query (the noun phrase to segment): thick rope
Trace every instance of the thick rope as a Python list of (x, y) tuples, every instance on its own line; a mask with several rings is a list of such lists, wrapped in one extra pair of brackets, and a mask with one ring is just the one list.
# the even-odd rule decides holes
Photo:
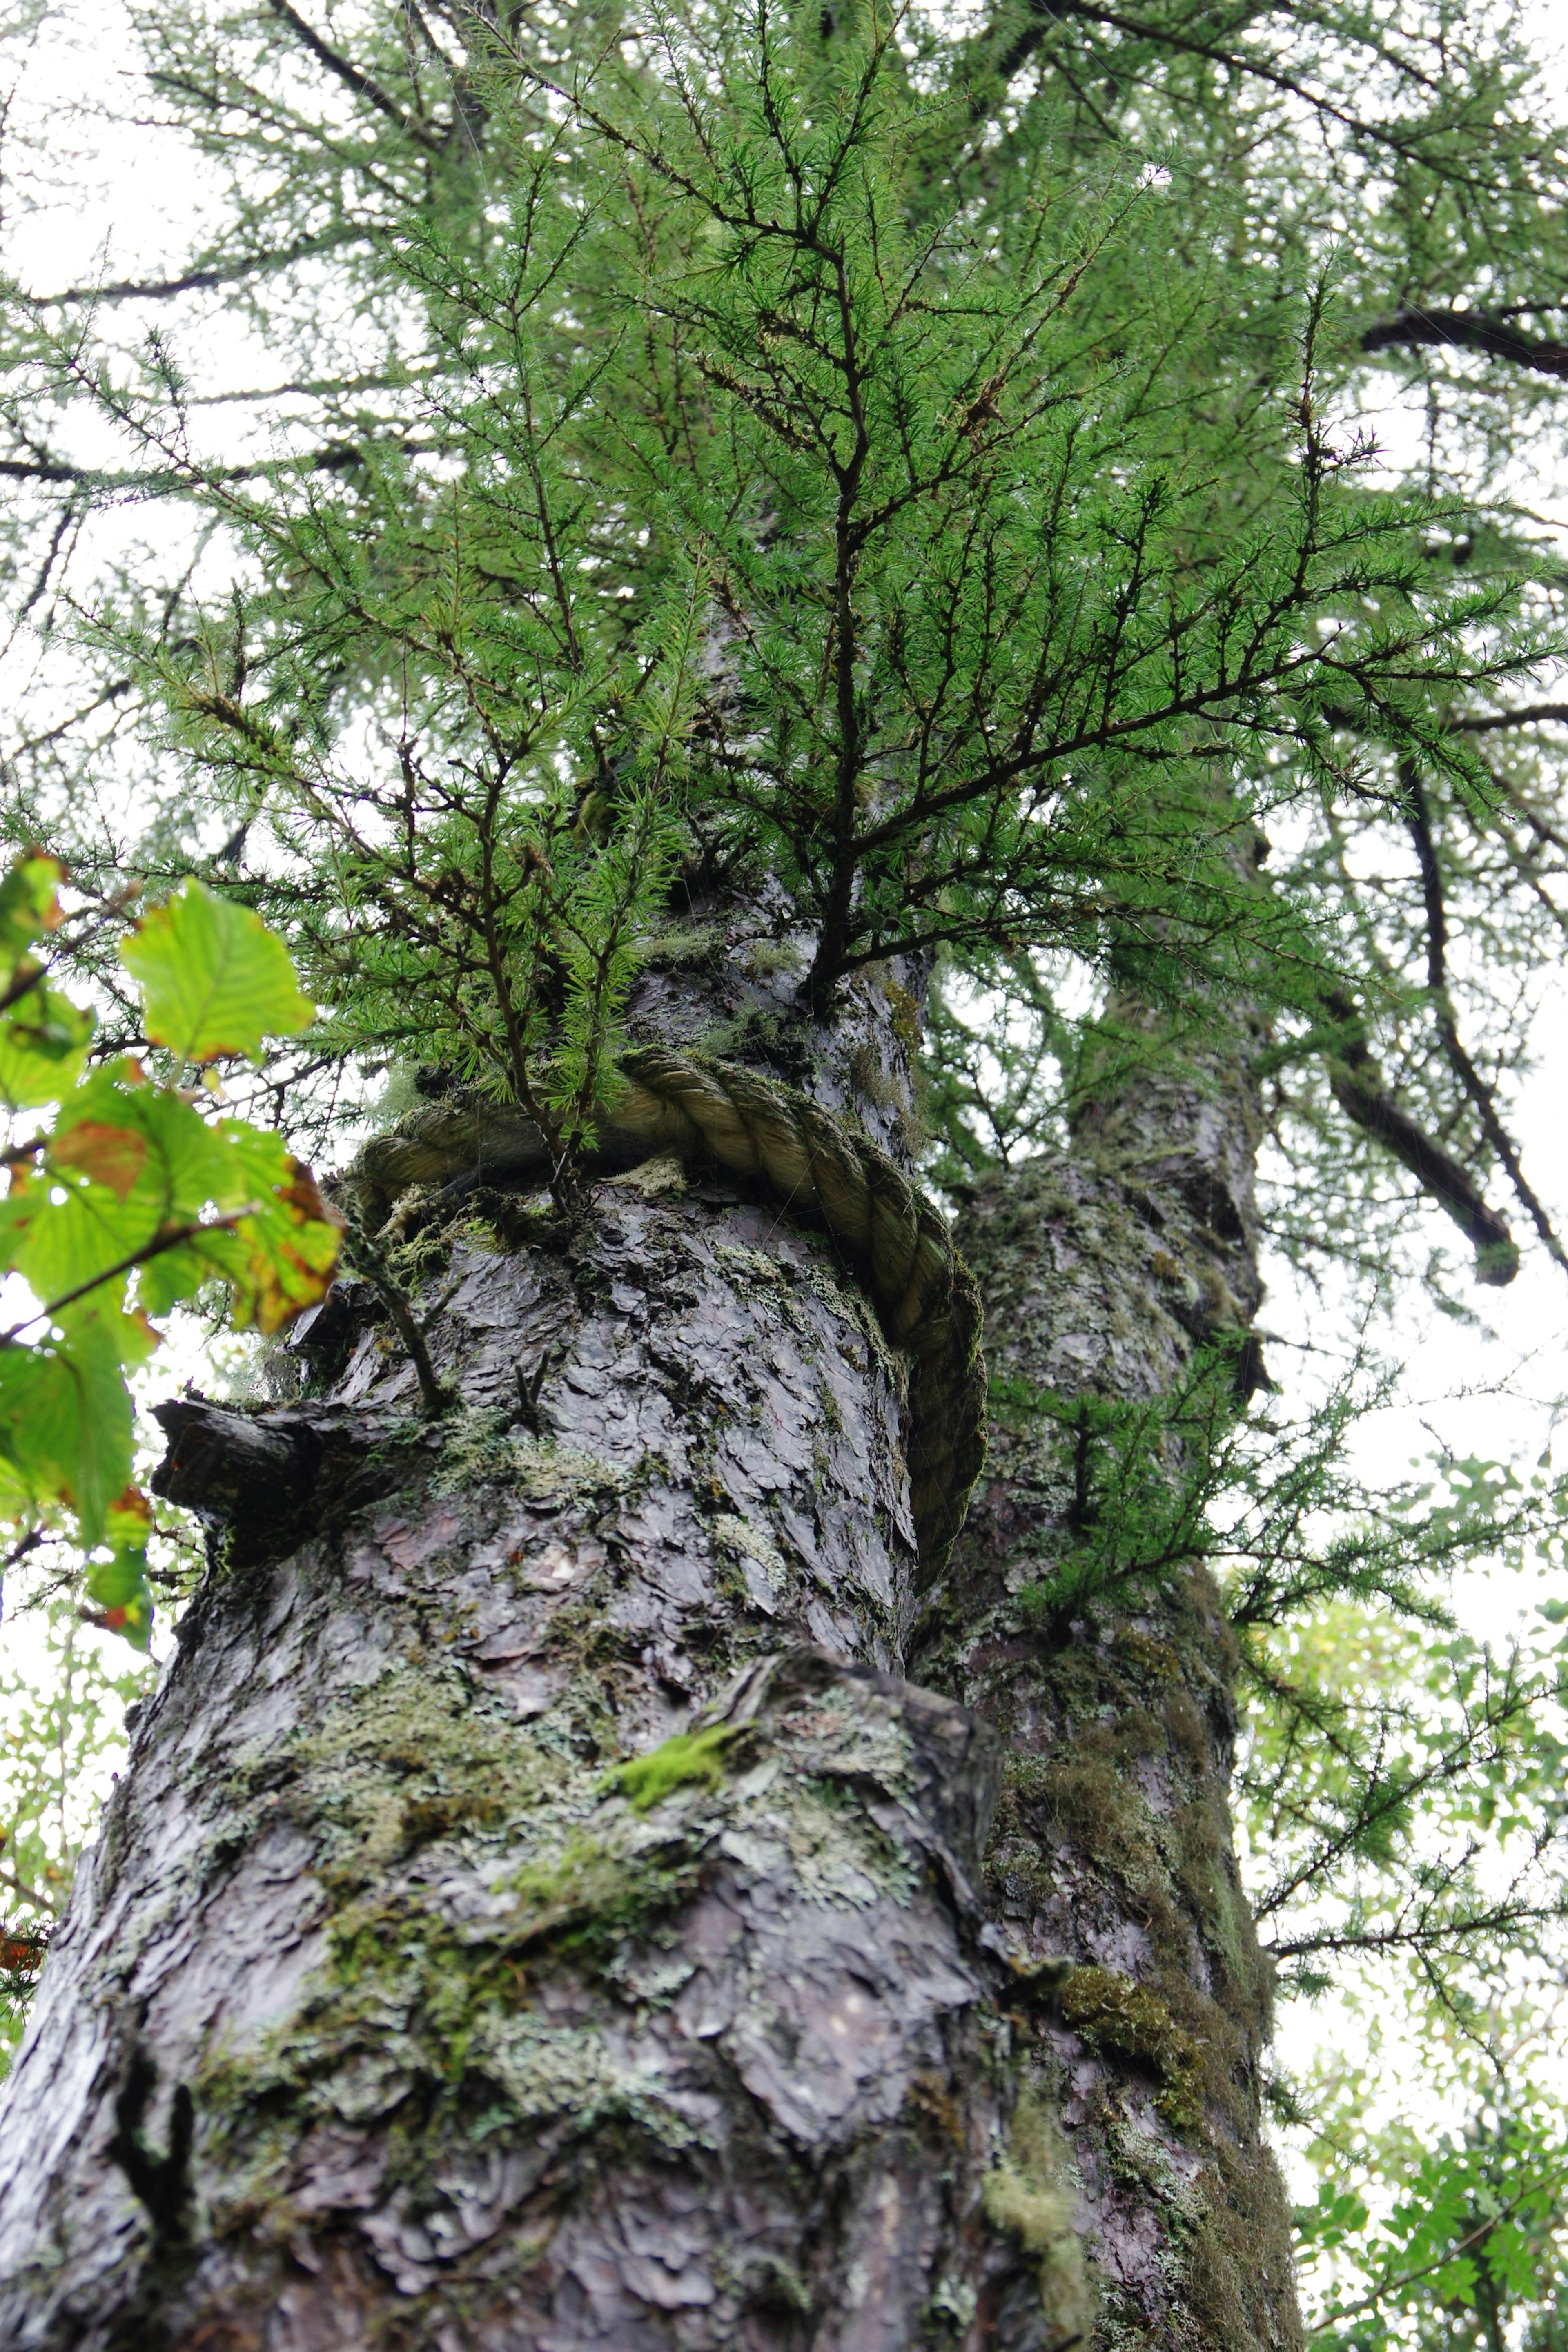
[[(731, 1171), (762, 1179), (784, 1206), (816, 1214), (865, 1276), (885, 1336), (910, 1361), (910, 1473), (921, 1591), (942, 1575), (984, 1455), (985, 1375), (980, 1350), (982, 1313), (978, 1289), (937, 1211), (908, 1183), (889, 1158), (802, 1095), (733, 1064), (651, 1047), (625, 1054), (619, 1065), (622, 1086), (596, 1116), (602, 1142), (617, 1153), (713, 1160)], [(537, 1129), (522, 1114), (469, 1105), (434, 1104), (363, 1149), (355, 1172), (384, 1190), (472, 1173), (519, 1174), (540, 1166), (543, 1149)]]

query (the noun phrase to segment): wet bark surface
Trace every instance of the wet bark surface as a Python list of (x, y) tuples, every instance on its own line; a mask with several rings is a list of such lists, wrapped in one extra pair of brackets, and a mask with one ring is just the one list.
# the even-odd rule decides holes
[[(1243, 1035), (1236, 1049), (1104, 1094), (1079, 1124), (1077, 1151), (1062, 1163), (1033, 1163), (978, 1190), (957, 1234), (985, 1298), (992, 1452), (943, 1594), (913, 1643), (910, 1671), (964, 1701), (1005, 1742), (1004, 1782), (984, 1894), (1017, 1972), (1018, 2057), (1061, 2131), (1100, 2298), (1096, 2342), (1108, 2347), (1276, 2347), (1300, 2342), (1287, 2208), (1259, 2116), (1259, 2065), (1270, 2022), (1270, 1978), (1238, 1880), (1227, 1792), (1237, 1732), (1234, 1638), (1206, 1573), (1159, 1557), (1159, 1528), (1146, 1530), (1148, 1572), (1114, 1581), (1110, 1551), (1067, 1603), (1039, 1604), (1095, 1544), (1098, 1524), (1119, 1500), (1096, 1484), (1116, 1474), (1113, 1431), (1091, 1408), (1113, 1401), (1139, 1417), (1145, 1452), (1164, 1448), (1173, 1496), (1205, 1424), (1241, 1408), (1264, 1370), (1248, 1325), (1259, 1301), (1252, 1175), (1258, 1126)], [(1123, 1569), (1141, 1556), (1130, 1526)]]

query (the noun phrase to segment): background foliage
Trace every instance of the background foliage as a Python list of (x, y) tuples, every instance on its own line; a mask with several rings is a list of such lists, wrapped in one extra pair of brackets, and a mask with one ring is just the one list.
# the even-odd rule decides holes
[(48, 1934), (63, 1911), (77, 1855), (91, 1830), (113, 1766), (123, 1755), (125, 1710), (148, 1693), (153, 1675), (149, 1664), (128, 1660), (119, 1642), (84, 1627), (70, 1601), (57, 1598), (35, 1624), (34, 1654), (6, 1667), (0, 1687), (4, 1745), (0, 1754), (0, 1877), (6, 1917), (0, 1934), (0, 2060), (7, 2060), (20, 2037)]

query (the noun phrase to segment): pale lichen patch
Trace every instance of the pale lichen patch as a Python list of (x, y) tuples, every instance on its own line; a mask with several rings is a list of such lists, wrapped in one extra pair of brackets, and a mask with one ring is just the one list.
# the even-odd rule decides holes
[(790, 1580), (790, 1570), (778, 1546), (765, 1528), (731, 1513), (717, 1513), (711, 1523), (714, 1540), (724, 1549), (750, 1560), (761, 1569), (771, 1593), (776, 1598), (784, 1594)]
[(1070, 2161), (1048, 2105), (1033, 2084), (1026, 2084), (1019, 2095), (1004, 2154), (985, 2177), (982, 2191), (984, 2211), (994, 2228), (1009, 2232), (1037, 2263), (1041, 2296), (1052, 2330), (1051, 2341), (1064, 2347), (1086, 2336), (1093, 2322), (1093, 2296), (1086, 2278), (1080, 2238), (1074, 2225), (1075, 2193)]

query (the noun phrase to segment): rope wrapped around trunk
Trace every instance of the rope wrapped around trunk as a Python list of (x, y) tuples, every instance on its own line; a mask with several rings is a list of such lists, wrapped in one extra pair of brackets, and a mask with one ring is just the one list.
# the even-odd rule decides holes
[[(953, 1247), (945, 1222), (883, 1153), (799, 1093), (733, 1064), (662, 1048), (640, 1048), (620, 1057), (621, 1087), (595, 1115), (602, 1147), (626, 1164), (668, 1152), (684, 1161), (712, 1160), (731, 1172), (760, 1178), (784, 1206), (817, 1215), (865, 1279), (888, 1342), (909, 1359), (910, 1472), (921, 1590), (929, 1590), (942, 1575), (984, 1456), (985, 1376), (981, 1352), (982, 1310), (977, 1285)], [(433, 1104), (364, 1148), (353, 1173), (384, 1192), (474, 1173), (520, 1177), (543, 1166), (543, 1139), (522, 1113), (469, 1102)]]

